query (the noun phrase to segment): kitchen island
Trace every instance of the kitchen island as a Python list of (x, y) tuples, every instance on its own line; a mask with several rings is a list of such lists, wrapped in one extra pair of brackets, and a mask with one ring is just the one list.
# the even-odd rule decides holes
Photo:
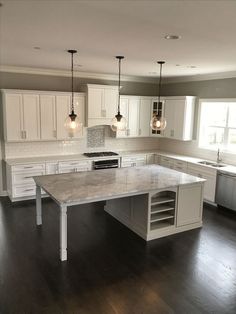
[(34, 177), (36, 185), (36, 221), (37, 225), (42, 225), (42, 219), (41, 188), (59, 205), (60, 213), (60, 257), (61, 261), (67, 260), (67, 210), (69, 206), (99, 201), (106, 201), (105, 210), (114, 217), (147, 241), (180, 232), (200, 227), (202, 226), (203, 187), (205, 180), (200, 178), (156, 165), (149, 165), (140, 167), (123, 168), (84, 172), (53, 175), (47, 175)]

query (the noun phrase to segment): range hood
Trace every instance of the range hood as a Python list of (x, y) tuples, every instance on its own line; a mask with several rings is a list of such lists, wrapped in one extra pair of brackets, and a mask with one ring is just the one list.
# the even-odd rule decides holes
[(110, 125), (112, 120), (115, 115), (117, 111), (118, 99), (118, 87), (116, 86), (106, 85), (88, 84), (82, 88), (86, 93), (87, 98), (86, 115), (86, 126), (88, 127), (99, 126)]

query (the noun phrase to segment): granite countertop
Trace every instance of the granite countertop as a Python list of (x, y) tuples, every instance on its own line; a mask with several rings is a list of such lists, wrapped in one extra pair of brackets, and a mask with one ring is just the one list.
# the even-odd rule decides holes
[(41, 176), (34, 177), (35, 182), (45, 190), (57, 203), (69, 205), (78, 204), (128, 196), (133, 195), (143, 194), (160, 189), (181, 186), (205, 181), (206, 180), (156, 165), (145, 165), (147, 166), (100, 170), (95, 175), (95, 171), (73, 173)]

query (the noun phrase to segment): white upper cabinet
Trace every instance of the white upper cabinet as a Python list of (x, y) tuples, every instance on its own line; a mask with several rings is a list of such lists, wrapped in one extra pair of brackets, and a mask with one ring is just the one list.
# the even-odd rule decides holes
[(51, 140), (56, 139), (56, 97), (53, 95), (40, 95), (40, 108), (41, 128), (41, 139), (44, 140)]
[(139, 114), (140, 98), (136, 97), (131, 97), (129, 98), (128, 113), (128, 122), (127, 135), (131, 137), (137, 137), (139, 134)]
[[(3, 100), (4, 124), (4, 136), (6, 141), (27, 141), (50, 140), (61, 140), (70, 138), (64, 126), (65, 120), (69, 114), (71, 103), (71, 93), (35, 91), (7, 90), (2, 90)], [(74, 104), (75, 112), (79, 117), (80, 121), (84, 126), (85, 104), (85, 93), (74, 93)], [(83, 127), (82, 129), (72, 138), (80, 138), (83, 134)]]
[(23, 116), (24, 136), (26, 140), (32, 141), (36, 140), (40, 140), (40, 126), (39, 105), (39, 95), (33, 94), (24, 94), (22, 95), (23, 99)]
[(152, 102), (150, 97), (130, 96), (126, 96), (122, 95), (121, 98), (120, 113), (126, 118), (127, 122), (127, 131), (118, 131), (115, 137), (148, 137), (150, 134), (150, 126), (151, 110), (151, 106)]
[(105, 125), (110, 124), (111, 120), (117, 112), (118, 96), (118, 87), (116, 86), (102, 85), (86, 84), (87, 100), (87, 126), (90, 127), (98, 125)]
[(8, 141), (19, 141), (23, 140), (23, 127), (22, 106), (22, 99), (21, 94), (13, 93), (12, 94), (4, 93), (3, 96), (3, 104), (7, 104), (7, 108), (5, 105), (3, 106), (4, 114), (4, 132), (5, 140)]
[[(158, 98), (152, 98), (151, 103), (151, 115), (150, 120), (155, 112), (156, 115), (156, 113), (162, 116), (163, 116), (164, 108), (164, 99), (162, 98), (160, 99), (161, 103), (160, 105), (158, 102)], [(150, 121), (149, 121), (150, 132), (150, 136), (158, 137), (162, 137), (163, 135), (163, 131), (157, 130), (152, 130), (150, 126)]]
[(39, 105), (39, 96), (34, 94), (24, 94), (16, 92), (4, 92), (3, 100), (4, 120), (4, 135), (6, 141), (34, 141), (40, 139), (40, 128)]
[(192, 140), (193, 127), (194, 119), (195, 97), (191, 96), (181, 96), (179, 97), (165, 97), (164, 110), (164, 115), (166, 119), (167, 123), (166, 129), (164, 131), (164, 137), (180, 140), (186, 141), (188, 140)]
[(140, 102), (139, 115), (139, 136), (144, 137), (148, 137), (150, 134), (150, 129), (151, 111), (152, 101), (149, 96), (146, 98), (141, 98)]

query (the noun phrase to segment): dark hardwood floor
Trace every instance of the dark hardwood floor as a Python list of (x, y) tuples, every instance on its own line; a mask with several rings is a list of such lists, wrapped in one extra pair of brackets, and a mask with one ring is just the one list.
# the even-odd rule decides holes
[(236, 313), (236, 214), (211, 207), (204, 207), (204, 224), (203, 228), (156, 240), (147, 243), (111, 217), (103, 211), (103, 203), (79, 206), (69, 209), (68, 218), (68, 261), (61, 263), (59, 259), (59, 217), (56, 205), (48, 199), (43, 201), (43, 226), (38, 228), (35, 224), (35, 203), (31, 201), (11, 204), (8, 198), (1, 198), (0, 203), (0, 314), (20, 313), (29, 313), (112, 314), (151, 314), (174, 313), (186, 314), (203, 313)]

